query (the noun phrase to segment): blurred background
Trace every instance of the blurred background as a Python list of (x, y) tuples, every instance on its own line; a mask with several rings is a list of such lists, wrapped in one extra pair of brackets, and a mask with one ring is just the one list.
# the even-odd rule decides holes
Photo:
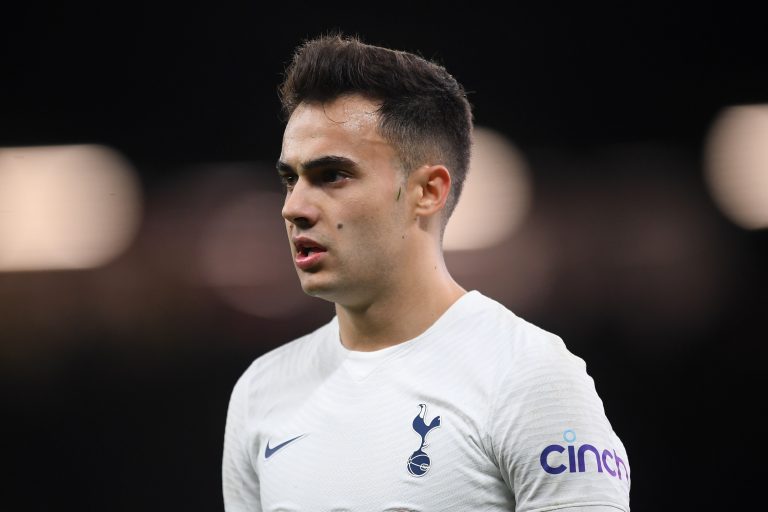
[(521, 316), (557, 334), (586, 362), (614, 428), (626, 445), (631, 463), (633, 511), (742, 509), (760, 502), (765, 404), (768, 228), (768, 73), (764, 19), (738, 2), (683, 4), (647, 2), (591, 4), (439, 2), (334, 4), (295, 2), (284, 5), (226, 0), (215, 2), (27, 2), (4, 7), (0, 20), (0, 451), (0, 510), (221, 511), (220, 462), (225, 415), (231, 387), (254, 358), (330, 320), (332, 305), (303, 295), (293, 269), (280, 213), (281, 191), (274, 170), (283, 128), (276, 88), (294, 47), (305, 38), (336, 28), (372, 43), (413, 51), (444, 64), (468, 89), (478, 128), (468, 186), (446, 233), (447, 265), (460, 283), (497, 299)]

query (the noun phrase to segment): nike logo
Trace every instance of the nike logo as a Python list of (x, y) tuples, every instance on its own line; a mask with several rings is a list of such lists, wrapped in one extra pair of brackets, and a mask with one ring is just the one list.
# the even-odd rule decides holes
[(300, 438), (305, 436), (307, 434), (302, 434), (277, 445), (273, 447), (270, 447), (268, 439), (264, 454), (265, 459), (270, 458), (274, 453), (283, 448), (294, 441), (298, 440)]

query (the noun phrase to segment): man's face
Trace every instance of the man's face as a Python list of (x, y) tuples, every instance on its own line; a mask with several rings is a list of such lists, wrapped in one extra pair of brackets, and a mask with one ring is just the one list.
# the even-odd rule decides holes
[(395, 270), (402, 267), (408, 219), (405, 197), (406, 189), (402, 171), (394, 148), (377, 133), (377, 104), (354, 94), (326, 103), (303, 103), (294, 111), (285, 129), (278, 170), (287, 188), (282, 214), (285, 219), (292, 254), (302, 287), (306, 293), (347, 306), (363, 306), (391, 288), (397, 276)]

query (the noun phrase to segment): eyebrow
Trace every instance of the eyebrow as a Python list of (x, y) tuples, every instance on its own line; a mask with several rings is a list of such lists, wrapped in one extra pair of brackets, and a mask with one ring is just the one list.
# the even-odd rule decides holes
[[(329, 155), (307, 161), (300, 165), (304, 170), (311, 170), (333, 166), (356, 167), (355, 162), (347, 157), (331, 155)], [(295, 169), (291, 165), (279, 159), (276, 164), (277, 171), (282, 174), (295, 172)]]

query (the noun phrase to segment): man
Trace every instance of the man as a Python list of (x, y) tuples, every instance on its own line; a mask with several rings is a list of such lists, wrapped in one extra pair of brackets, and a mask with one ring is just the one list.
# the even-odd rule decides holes
[(440, 245), (448, 218), (459, 197), (470, 157), (472, 113), (462, 86), (441, 66), (412, 54), (368, 45), (358, 39), (336, 35), (310, 40), (298, 47), (280, 90), (287, 121), (277, 169), (287, 190), (283, 210), (292, 256), (304, 292), (335, 303), (336, 314), (327, 324), (256, 359), (233, 388), (227, 416), (222, 475), (226, 511), (436, 511), (629, 510), (629, 465), (624, 447), (612, 429), (583, 361), (569, 352), (560, 338), (531, 324), (476, 290), (466, 291), (449, 275)]

